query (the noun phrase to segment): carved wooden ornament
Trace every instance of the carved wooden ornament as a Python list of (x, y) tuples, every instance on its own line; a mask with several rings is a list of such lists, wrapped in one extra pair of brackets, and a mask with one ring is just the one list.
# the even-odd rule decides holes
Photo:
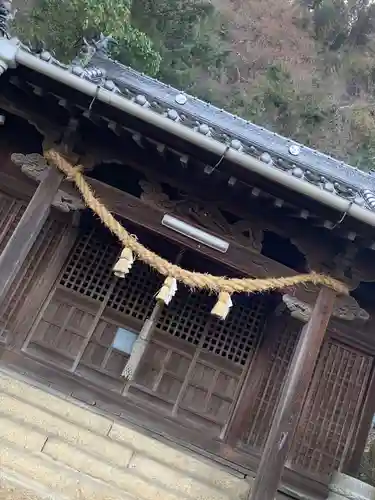
[[(369, 313), (360, 307), (357, 301), (352, 296), (348, 296), (344, 297), (339, 297), (336, 301), (332, 315), (337, 318), (342, 320), (349, 321), (358, 320), (367, 321), (370, 317)], [(304, 322), (308, 322), (310, 318), (313, 306), (302, 301), (293, 296), (287, 294), (282, 297), (283, 302), (289, 311), (292, 317)]]
[[(39, 183), (43, 181), (47, 174), (48, 165), (43, 156), (37, 153), (26, 154), (26, 155), (19, 153), (13, 153), (10, 158), (14, 164), (20, 167), (22, 172), (28, 177), (38, 182)], [(77, 211), (85, 208), (84, 204), (79, 197), (73, 196), (67, 193), (63, 190), (58, 190), (53, 202), (52, 205), (59, 210), (65, 212)]]
[(226, 238), (230, 237), (238, 243), (244, 246), (249, 247), (258, 252), (262, 250), (263, 232), (261, 228), (254, 222), (246, 220), (240, 220), (234, 223), (229, 222), (215, 203), (192, 199), (188, 194), (180, 193), (179, 198), (172, 200), (163, 190), (162, 186), (158, 183), (148, 180), (144, 180), (139, 183), (142, 190), (141, 200), (148, 204), (182, 217), (185, 220), (209, 230)]

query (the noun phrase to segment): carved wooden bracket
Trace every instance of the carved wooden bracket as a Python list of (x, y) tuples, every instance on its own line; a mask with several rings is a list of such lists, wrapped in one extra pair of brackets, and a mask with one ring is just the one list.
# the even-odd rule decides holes
[[(47, 173), (48, 165), (43, 156), (37, 153), (27, 154), (14, 153), (10, 156), (13, 163), (21, 168), (21, 170), (25, 175), (39, 183), (46, 177)], [(84, 204), (79, 197), (69, 194), (63, 190), (58, 190), (52, 205), (59, 210), (65, 212), (77, 211), (85, 208)]]
[[(333, 316), (339, 319), (347, 321), (360, 320), (365, 321), (369, 320), (370, 316), (368, 312), (361, 308), (356, 300), (350, 296), (340, 297), (336, 300), (333, 312)], [(291, 295), (283, 295), (282, 300), (292, 317), (304, 322), (308, 322), (313, 309), (313, 306), (302, 301)]]
[(227, 238), (231, 238), (241, 245), (256, 251), (260, 252), (262, 247), (263, 235), (262, 229), (254, 222), (246, 220), (240, 220), (233, 223), (229, 222), (215, 203), (205, 202), (192, 198), (186, 194), (181, 193), (177, 199), (172, 199), (164, 192), (162, 187), (159, 183), (148, 180), (138, 182), (142, 190), (141, 200), (150, 205), (181, 217), (185, 220), (209, 230), (220, 236)]
[(299, 235), (293, 235), (291, 240), (306, 257), (309, 269), (318, 273), (327, 274), (345, 283), (351, 291), (356, 289), (361, 282), (375, 282), (375, 262), (371, 253), (366, 257), (360, 252), (360, 248), (352, 242), (342, 243), (341, 251), (338, 252), (337, 248), (329, 238), (321, 245), (316, 245), (316, 236), (313, 234), (301, 234)]

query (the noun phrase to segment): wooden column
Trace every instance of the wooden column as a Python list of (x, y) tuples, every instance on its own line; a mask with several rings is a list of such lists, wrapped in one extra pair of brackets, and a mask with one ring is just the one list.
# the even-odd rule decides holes
[(25, 261), (30, 250), (41, 230), (49, 214), (51, 205), (64, 176), (56, 168), (50, 167), (45, 178), (39, 185), (29, 203), (21, 219), (0, 256), (0, 303), (2, 303), (19, 270)]
[(308, 323), (304, 327), (300, 336), (275, 414), (260, 462), (255, 480), (248, 500), (274, 500), (280, 482), (284, 467), (304, 402), (305, 396), (310, 383), (329, 320), (333, 310), (336, 294), (333, 290), (323, 287), (320, 292)]

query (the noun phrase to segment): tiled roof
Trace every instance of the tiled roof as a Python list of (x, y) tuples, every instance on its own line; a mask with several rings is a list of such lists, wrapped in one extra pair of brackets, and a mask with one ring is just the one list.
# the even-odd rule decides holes
[[(149, 77), (119, 63), (108, 56), (106, 50), (106, 40), (104, 36), (96, 45), (87, 45), (92, 51), (87, 63), (83, 64), (77, 58), (71, 65), (65, 65), (56, 60), (49, 52), (34, 53), (35, 57), (93, 83), (100, 87), (117, 94), (126, 100), (130, 100), (153, 113), (157, 113), (202, 135), (207, 136), (231, 149), (256, 158), (262, 161), (265, 169), (275, 169), (287, 176), (291, 176), (313, 185), (319, 189), (337, 196), (365, 209), (375, 212), (375, 175), (360, 170), (340, 161), (288, 139), (182, 92), (155, 79)], [(33, 53), (28, 48), (22, 46), (21, 50)]]

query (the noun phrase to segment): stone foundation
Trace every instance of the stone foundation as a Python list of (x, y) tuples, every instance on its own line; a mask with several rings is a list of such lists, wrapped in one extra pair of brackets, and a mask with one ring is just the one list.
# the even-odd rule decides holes
[(147, 436), (139, 430), (92, 411), (87, 407), (59, 394), (53, 394), (10, 372), (0, 370), (0, 500), (31, 500), (45, 499), (112, 500), (135, 498), (141, 500), (232, 500), (245, 498), (250, 484), (243, 478), (238, 477), (210, 462)]
[(332, 478), (328, 500), (375, 500), (375, 488), (359, 480), (341, 473), (336, 473)]

